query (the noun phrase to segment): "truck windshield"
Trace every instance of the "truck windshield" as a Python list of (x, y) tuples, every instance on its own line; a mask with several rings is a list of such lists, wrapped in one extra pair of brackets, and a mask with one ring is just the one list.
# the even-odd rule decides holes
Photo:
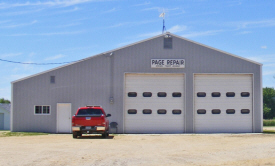
[(77, 115), (100, 115), (98, 116), (102, 115), (102, 111), (99, 109), (80, 109)]

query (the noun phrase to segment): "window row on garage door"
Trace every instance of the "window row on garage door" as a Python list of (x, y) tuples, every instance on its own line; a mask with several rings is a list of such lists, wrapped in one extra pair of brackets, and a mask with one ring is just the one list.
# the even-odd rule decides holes
[(136, 109), (128, 109), (128, 114), (134, 115), (135, 114), (139, 114), (139, 113), (148, 115), (149, 114), (158, 114), (162, 115), (167, 114), (171, 114), (178, 115), (182, 114), (182, 110), (178, 109), (174, 109), (170, 111), (169, 110), (167, 111), (166, 109), (162, 109), (154, 110), (154, 111), (151, 109), (147, 109), (139, 110), (139, 111)]
[[(225, 95), (227, 97), (235, 97), (236, 93), (235, 95), (235, 92), (226, 92)], [(221, 97), (221, 93), (219, 92), (212, 92), (211, 95), (213, 97)], [(250, 93), (248, 92), (241, 92), (240, 95), (242, 97), (249, 97), (250, 95)], [(197, 92), (197, 97), (206, 97), (206, 93), (204, 92)]]
[[(152, 95), (152, 92), (143, 92), (142, 95), (144, 97), (152, 97), (153, 93)], [(165, 92), (158, 92), (157, 95), (157, 97), (167, 97), (167, 93)], [(128, 92), (128, 97), (137, 97), (137, 92)], [(183, 95), (179, 92), (173, 92), (172, 95), (172, 97), (180, 97)]]
[[(216, 109), (208, 110), (208, 111), (205, 109), (198, 109), (197, 112), (197, 114), (207, 114), (207, 112), (213, 114), (235, 114), (236, 112), (236, 110), (234, 109), (225, 109), (227, 110)], [(248, 114), (250, 113), (250, 109), (240, 109), (242, 110), (237, 110), (238, 113), (243, 114)]]

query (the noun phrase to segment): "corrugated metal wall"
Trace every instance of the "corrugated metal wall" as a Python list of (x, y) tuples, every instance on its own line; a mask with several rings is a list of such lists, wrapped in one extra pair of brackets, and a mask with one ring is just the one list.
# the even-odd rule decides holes
[[(72, 103), (72, 116), (78, 107), (90, 104), (102, 105), (106, 112), (113, 114), (109, 119), (118, 123), (118, 132), (123, 133), (123, 103), (124, 77), (125, 73), (184, 73), (186, 80), (186, 133), (193, 133), (193, 73), (254, 73), (254, 132), (261, 132), (262, 128), (261, 88), (261, 65), (255, 64), (206, 47), (174, 36), (173, 37), (173, 49), (163, 49), (163, 35), (122, 49), (114, 50), (112, 56), (107, 56), (110, 54), (104, 54), (70, 65), (13, 83), (12, 105), (13, 113), (13, 131), (33, 131), (56, 132), (56, 107), (57, 103)], [(176, 59), (178, 58), (185, 59), (186, 65), (184, 69), (161, 69), (151, 68), (150, 61), (155, 58), (164, 59)], [(51, 115), (34, 115), (34, 105), (51, 105)], [(55, 76), (56, 84), (50, 84), (50, 76)], [(110, 96), (114, 98), (114, 103), (110, 105), (109, 100)]]

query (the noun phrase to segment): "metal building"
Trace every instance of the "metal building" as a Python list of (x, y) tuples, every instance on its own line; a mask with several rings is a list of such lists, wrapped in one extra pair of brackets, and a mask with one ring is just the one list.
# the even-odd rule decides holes
[(79, 107), (87, 105), (101, 105), (107, 113), (111, 113), (110, 122), (118, 122), (117, 133), (237, 133), (242, 132), (247, 133), (262, 132), (262, 64), (192, 41), (170, 33), (165, 33), (124, 47), (102, 53), (71, 64), (66, 65), (12, 82), (12, 106), (11, 131), (34, 131), (56, 133), (71, 133), (71, 117)]
[(9, 104), (0, 103), (0, 130), (10, 130), (10, 111), (11, 105)]

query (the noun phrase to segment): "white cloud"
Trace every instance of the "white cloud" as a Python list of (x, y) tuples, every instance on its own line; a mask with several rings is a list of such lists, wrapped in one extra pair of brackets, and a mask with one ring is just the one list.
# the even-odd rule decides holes
[(7, 22), (11, 22), (11, 20), (6, 20), (4, 21), (0, 21), (0, 24), (7, 23)]
[(251, 57), (247, 57), (247, 58), (261, 63), (265, 63), (265, 65), (272, 63), (275, 63), (275, 55), (273, 54), (270, 54), (266, 55), (260, 55)]
[(231, 7), (242, 5), (242, 4), (241, 0), (235, 0), (231, 1), (224, 1), (227, 2), (228, 6)]
[(27, 14), (39, 12), (43, 10), (44, 9), (38, 9), (34, 10), (30, 10), (22, 11), (11, 12), (7, 12), (0, 14), (2, 16), (13, 16)]
[(80, 23), (68, 23), (70, 24), (65, 24), (57, 26), (56, 27), (56, 28), (60, 28), (69, 27), (80, 25)]
[(80, 8), (76, 7), (72, 8), (74, 9), (64, 10), (58, 12), (56, 13), (60, 13), (60, 14), (74, 12), (80, 10)]
[(85, 32), (83, 31), (69, 31), (65, 32), (53, 32), (45, 33), (35, 34), (33, 35), (41, 36), (45, 36), (60, 35), (66, 35), (79, 34)]
[(265, 19), (265, 20), (249, 21), (242, 21), (236, 22), (226, 23), (225, 25), (237, 27), (235, 28), (239, 29), (254, 28), (263, 27), (274, 27), (275, 25), (275, 19)]
[[(187, 26), (176, 25), (167, 30), (167, 32), (175, 33), (180, 32), (181, 32), (187, 29)], [(150, 37), (162, 34), (162, 32), (160, 31), (156, 31), (154, 32), (146, 33), (138, 35), (137, 37), (140, 38)]]
[(37, 54), (33, 52), (32, 52), (27, 56), (32, 57)]
[(252, 31), (244, 31), (237, 34), (243, 34), (241, 35), (252, 33)]
[(81, 4), (92, 2), (99, 2), (104, 0), (54, 0), (52, 1), (47, 1), (43, 2), (39, 1), (35, 2), (28, 2), (30, 1), (23, 3), (0, 3), (0, 9), (10, 8), (17, 7), (32, 7), (30, 6), (39, 7), (64, 7), (76, 5)]
[(26, 23), (16, 24), (4, 25), (0, 26), (0, 28), (13, 28), (26, 26), (35, 24), (36, 22), (37, 24), (37, 20), (35, 20), (29, 23)]
[(1, 54), (0, 57), (2, 58), (13, 57), (18, 56), (23, 54), (21, 53), (9, 53), (5, 54)]
[(275, 75), (275, 71), (273, 70), (269, 70), (267, 71), (263, 71), (263, 76), (271, 75)]
[(262, 49), (267, 49), (267, 46), (261, 46)]
[(102, 12), (105, 13), (110, 13), (118, 11), (118, 9), (116, 8), (112, 8), (112, 9)]
[(62, 35), (72, 35), (84, 33), (84, 31), (66, 31), (68, 32), (64, 31), (66, 32), (52, 32), (44, 33), (30, 34), (24, 33), (26, 34), (17, 34), (3, 35), (4, 36), (12, 36), (16, 37), (23, 36), (47, 36)]
[(224, 32), (224, 30), (211, 30), (207, 31), (197, 32), (192, 32), (182, 35), (184, 37), (189, 38), (193, 37), (206, 36), (215, 35), (219, 33)]
[(154, 20), (155, 21), (150, 20), (146, 20), (148, 21), (142, 21), (128, 22), (124, 22), (113, 25), (108, 28), (115, 28), (125, 26), (134, 26), (139, 25), (146, 24), (154, 22), (157, 22)]
[(62, 54), (58, 54), (58, 55), (45, 58), (44, 60), (46, 60), (46, 61), (59, 59), (64, 57), (66, 56)]
[(174, 26), (166, 31), (169, 31), (167, 32), (175, 33), (185, 31), (187, 28), (187, 26), (184, 26), (176, 25)]
[(160, 12), (164, 9), (160, 7), (152, 7), (148, 8), (142, 9), (142, 11), (147, 11), (156, 10)]
[(164, 11), (166, 13), (170, 11), (180, 10), (180, 8), (171, 8), (157, 7), (150, 7), (152, 8), (146, 8), (141, 10), (144, 11), (148, 11), (157, 10), (159, 12), (163, 12)]
[(150, 0), (149, 2), (145, 2), (140, 4), (132, 5), (135, 6), (143, 6), (151, 4)]
[(161, 31), (158, 31), (154, 32), (141, 34), (136, 37), (140, 38), (145, 38), (154, 36), (162, 34), (162, 32)]

